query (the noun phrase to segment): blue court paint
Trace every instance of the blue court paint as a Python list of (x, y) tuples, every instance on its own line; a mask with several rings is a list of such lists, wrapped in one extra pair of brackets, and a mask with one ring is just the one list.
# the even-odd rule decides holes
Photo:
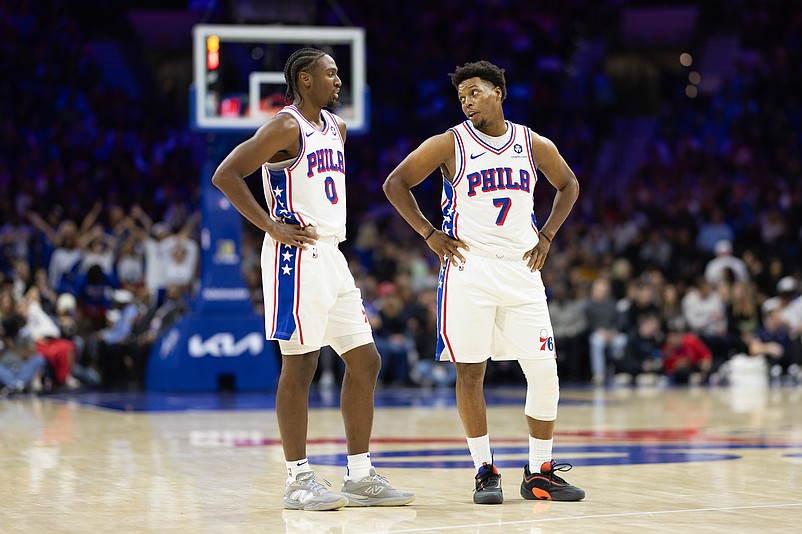
[[(46, 397), (54, 400), (74, 402), (82, 405), (129, 412), (175, 412), (195, 410), (275, 410), (275, 391), (249, 392), (232, 393), (152, 392), (94, 392), (54, 394)], [(391, 407), (455, 407), (454, 388), (389, 388), (376, 390), (375, 403), (376, 408)], [(520, 406), (522, 411), (525, 401), (525, 389), (488, 387), (486, 391), (487, 406)], [(309, 399), (309, 409), (339, 407), (340, 390), (335, 388), (326, 389), (312, 388)], [(560, 400), (561, 406), (598, 404), (598, 401), (576, 400), (565, 397)]]
[[(740, 459), (740, 455), (725, 452), (721, 450), (799, 448), (802, 444), (775, 445), (759, 442), (755, 443), (717, 444), (614, 445), (554, 447), (554, 456), (557, 461), (569, 463), (575, 467), (584, 466), (608, 466), (722, 461)], [(395, 451), (371, 451), (371, 458), (373, 465), (379, 468), (474, 468), (467, 447), (462, 448), (426, 449)], [(522, 468), (527, 461), (528, 449), (526, 445), (518, 447), (494, 447), (495, 465), (501, 468)], [(311, 464), (336, 466), (345, 465), (346, 454), (334, 454), (330, 455), (310, 456)], [(500, 458), (509, 455), (517, 455), (518, 459)], [(436, 459), (426, 459), (431, 457), (439, 457)]]
[[(631, 430), (564, 433), (574, 439), (585, 438), (590, 442), (605, 440), (609, 444), (554, 446), (555, 459), (580, 467), (723, 461), (739, 459), (738, 451), (745, 449), (801, 449), (802, 442), (773, 438), (756, 430), (745, 431), (733, 430), (714, 435), (705, 434), (702, 429), (667, 429)], [(176, 412), (206, 410), (275, 410), (275, 392), (195, 393), (121, 392), (117, 393), (89, 392), (49, 395), (43, 398), (120, 411), (153, 412)], [(406, 450), (371, 450), (372, 462), (378, 468), (473, 468), (469, 452), (461, 436), (413, 439), (389, 436), (377, 436), (374, 441), (383, 448), (398, 446)], [(376, 392), (376, 407), (451, 407), (455, 405), (453, 389), (386, 388)], [(527, 443), (524, 434), (520, 440), (496, 440), (506, 446), (492, 448), (499, 467), (520, 469), (527, 461)], [(487, 405), (523, 407), (525, 390), (506, 387), (491, 387), (486, 389)], [(313, 389), (310, 395), (310, 408), (333, 408), (339, 405), (339, 389)], [(318, 465), (345, 466), (348, 458), (343, 454), (309, 455), (310, 463)], [(262, 447), (278, 446), (280, 442), (277, 436), (254, 441), (215, 443), (219, 446)], [(598, 401), (570, 400), (564, 397), (560, 404), (597, 405)], [(324, 442), (341, 444), (344, 452), (344, 439), (312, 440), (313, 445)], [(784, 453), (785, 458), (802, 458), (802, 452)], [(617, 444), (610, 440), (625, 442), (648, 440), (649, 443)]]

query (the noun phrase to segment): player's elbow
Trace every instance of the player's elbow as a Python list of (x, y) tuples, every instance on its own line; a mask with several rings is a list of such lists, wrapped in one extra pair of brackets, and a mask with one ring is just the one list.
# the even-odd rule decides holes
[(400, 180), (396, 172), (394, 170), (386, 179), (383, 184), (382, 189), (386, 197), (392, 201), (396, 192), (398, 189)]
[(580, 192), (580, 186), (578, 181), (576, 177), (574, 175), (572, 181), (572, 185), (573, 195), (574, 200), (578, 199)]
[(574, 203), (578, 198), (580, 192), (580, 188), (579, 183), (575, 175), (571, 172), (568, 178), (561, 189), (561, 193), (572, 200)]
[(219, 167), (214, 173), (211, 179), (212, 184), (217, 188), (221, 190), (225, 187), (226, 180), (226, 176), (224, 172), (221, 172), (221, 168)]

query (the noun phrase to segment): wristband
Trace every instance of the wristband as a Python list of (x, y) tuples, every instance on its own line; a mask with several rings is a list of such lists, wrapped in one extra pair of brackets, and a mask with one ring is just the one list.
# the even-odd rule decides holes
[(428, 241), (429, 238), (435, 233), (436, 229), (436, 228), (433, 227), (429, 234), (424, 238), (424, 241)]
[(544, 234), (546, 233), (540, 233), (539, 235), (545, 239), (551, 244), (552, 240), (552, 238), (547, 238), (549, 237)]

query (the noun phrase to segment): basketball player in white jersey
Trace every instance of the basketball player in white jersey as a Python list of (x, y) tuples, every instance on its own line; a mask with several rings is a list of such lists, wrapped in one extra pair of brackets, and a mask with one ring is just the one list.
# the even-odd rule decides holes
[[(212, 180), (244, 217), (265, 232), (261, 259), (267, 338), (278, 340), (283, 357), (276, 399), (276, 410), (288, 474), (283, 502), (286, 509), (331, 510), (347, 506), (388, 506), (412, 503), (414, 494), (394, 489), (373, 467), (368, 452), (374, 412), (374, 390), (381, 363), (362, 304), (361, 294), (337, 245), (345, 239), (346, 205), (344, 144), (347, 128), (341, 119), (323, 108), (337, 107), (341, 82), (334, 59), (320, 50), (304, 47), (291, 55), (285, 66), (288, 105), (265, 123), (252, 137), (233, 149), (216, 170)], [(341, 408), (348, 448), (347, 473), (340, 493), (331, 492), (312, 471), (306, 452), (309, 390), (316, 370), (321, 346), (331, 345), (347, 365), (341, 391)], [(261, 207), (248, 188), (244, 178), (261, 168), (268, 212)]]
[[(483, 389), (487, 360), (518, 360), (527, 380), (525, 412), (529, 433), (529, 462), (525, 467), (521, 490), (523, 498), (573, 501), (584, 498), (584, 491), (567, 483), (554, 472), (570, 469), (568, 464), (556, 464), (552, 458), (553, 431), (556, 420), (559, 390), (553, 334), (540, 273), (555, 234), (566, 219), (578, 197), (579, 187), (575, 176), (552, 142), (525, 127), (505, 120), (502, 103), (507, 94), (503, 70), (484, 60), (457, 68), (451, 78), (467, 121), (428, 139), (404, 159), (385, 181), (384, 192), (399, 212), (441, 259), (438, 301), (438, 359), (455, 362), (457, 373), (456, 402), (477, 472), (473, 502), (480, 504), (500, 504), (503, 499), (499, 470), (493, 466)], [(411, 189), (439, 168), (443, 176), (443, 229), (435, 229), (421, 212)], [(534, 214), (533, 192), (538, 169), (557, 190), (551, 214), (543, 226), (538, 229)]]

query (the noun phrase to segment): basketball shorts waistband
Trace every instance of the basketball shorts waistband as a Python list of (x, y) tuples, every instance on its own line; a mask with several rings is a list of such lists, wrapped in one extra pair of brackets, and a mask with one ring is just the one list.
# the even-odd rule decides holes
[(472, 249), (465, 251), (461, 251), (464, 256), (474, 255), (485, 258), (519, 262), (523, 262), (523, 252), (506, 251), (502, 252), (492, 252), (484, 250)]
[(337, 246), (344, 240), (337, 237), (338, 236), (320, 236), (315, 240), (319, 243), (323, 243), (335, 246)]

